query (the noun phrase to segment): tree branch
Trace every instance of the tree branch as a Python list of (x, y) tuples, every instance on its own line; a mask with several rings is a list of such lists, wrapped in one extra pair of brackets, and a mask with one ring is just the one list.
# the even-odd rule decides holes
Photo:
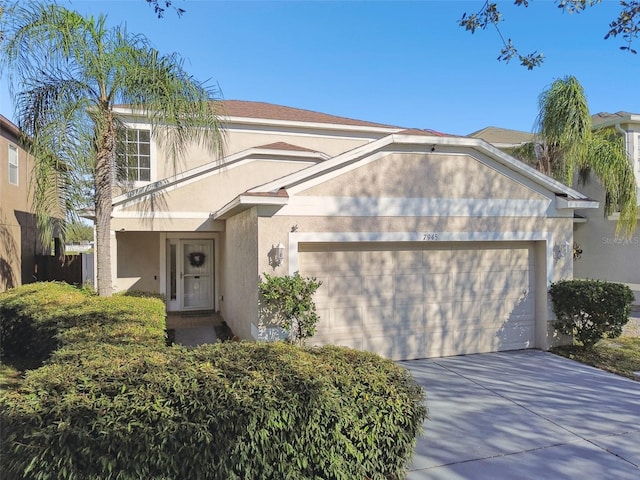
[[(541, 65), (544, 60), (544, 55), (535, 51), (528, 54), (521, 54), (519, 50), (514, 44), (511, 38), (506, 39), (498, 24), (504, 20), (497, 1), (486, 0), (478, 12), (469, 15), (465, 12), (459, 21), (459, 25), (474, 34), (478, 29), (483, 30), (492, 24), (501, 39), (503, 46), (497, 60), (508, 62), (516, 57), (521, 65), (530, 70)], [(640, 0), (620, 0), (620, 4), (622, 8), (618, 18), (609, 25), (610, 29), (604, 38), (621, 35), (627, 45), (619, 47), (634, 54), (638, 52), (631, 47), (634, 40), (638, 38), (640, 31)], [(589, 7), (599, 4), (602, 0), (555, 0), (558, 9), (571, 13), (580, 13)], [(529, 7), (529, 0), (513, 0), (516, 6)]]

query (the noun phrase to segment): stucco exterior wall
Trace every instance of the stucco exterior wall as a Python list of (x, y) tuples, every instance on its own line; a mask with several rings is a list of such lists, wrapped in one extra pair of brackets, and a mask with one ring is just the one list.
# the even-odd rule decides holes
[(160, 247), (159, 234), (154, 232), (116, 232), (115, 239), (117, 243), (115, 291), (134, 290), (159, 293), (161, 288), (159, 282), (160, 276)]
[(226, 154), (230, 155), (253, 147), (257, 147), (277, 142), (283, 142), (334, 156), (384, 136), (383, 134), (363, 133), (332, 132), (303, 129), (285, 131), (281, 129), (273, 129), (273, 127), (265, 127), (258, 129), (253, 126), (253, 130), (239, 126), (231, 126), (227, 131)]
[[(333, 156), (369, 142), (382, 136), (381, 134), (356, 134), (352, 137), (347, 134), (337, 134), (325, 136), (311, 130), (301, 130), (289, 133), (275, 130), (271, 131), (268, 127), (251, 130), (236, 127), (232, 127), (225, 131), (225, 144), (224, 155), (228, 156), (245, 150), (278, 142), (283, 142)], [(178, 173), (210, 163), (215, 164), (222, 160), (198, 144), (190, 146), (177, 161), (170, 158), (165, 151), (157, 142), (153, 142), (152, 154), (155, 154), (157, 179), (166, 178)]]
[(361, 166), (351, 171), (305, 191), (302, 195), (320, 195), (366, 197), (397, 197), (410, 198), (414, 197), (445, 198), (500, 198), (543, 199), (542, 195), (518, 183), (496, 170), (488, 167), (472, 156), (467, 154), (390, 153), (372, 163)]
[(593, 178), (589, 184), (580, 187), (585, 194), (600, 201), (600, 208), (592, 210), (578, 211), (577, 213), (583, 216), (587, 219), (586, 223), (576, 223), (574, 235), (575, 240), (583, 251), (581, 258), (574, 260), (574, 274), (576, 278), (590, 278), (624, 283), (629, 285), (636, 294), (636, 303), (640, 304), (640, 218), (634, 233), (628, 238), (618, 238), (615, 232), (618, 219), (604, 217), (604, 190), (599, 181)]
[(263, 252), (258, 247), (258, 226), (257, 209), (254, 208), (243, 212), (227, 220), (224, 238), (224, 253), (222, 263), (223, 277), (221, 295), (221, 314), (235, 335), (242, 339), (255, 339), (251, 326), (255, 327), (258, 313), (258, 284), (260, 272), (258, 264)]
[(238, 166), (233, 165), (218, 172), (206, 175), (196, 180), (179, 184), (178, 188), (163, 190), (153, 196), (153, 202), (148, 200), (124, 206), (121, 210), (126, 211), (161, 212), (179, 212), (214, 212), (224, 206), (238, 195), (251, 188), (307, 167), (313, 163), (297, 161), (258, 160), (253, 160)]
[[(40, 242), (29, 194), (30, 173), (33, 167), (33, 160), (12, 134), (3, 128), (0, 128), (0, 292), (35, 280), (35, 255), (42, 252), (42, 246)], [(9, 145), (16, 146), (18, 155), (18, 185), (9, 182)]]

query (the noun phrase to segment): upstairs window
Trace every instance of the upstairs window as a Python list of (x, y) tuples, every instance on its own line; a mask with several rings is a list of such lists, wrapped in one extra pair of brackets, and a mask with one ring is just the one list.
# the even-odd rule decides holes
[(150, 137), (150, 130), (126, 129), (119, 134), (117, 156), (119, 171), (119, 178), (123, 180), (145, 182), (149, 182), (151, 178)]
[(14, 185), (18, 185), (19, 180), (18, 159), (18, 152), (17, 147), (13, 145), (9, 145), (8, 152), (8, 175), (9, 183)]

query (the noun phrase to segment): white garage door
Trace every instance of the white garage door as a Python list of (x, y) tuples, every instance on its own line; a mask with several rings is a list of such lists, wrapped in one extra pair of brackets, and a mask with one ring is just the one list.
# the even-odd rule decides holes
[(310, 243), (299, 245), (299, 267), (301, 275), (316, 277), (323, 282), (315, 297), (320, 317), (316, 335), (308, 344), (336, 344), (376, 352), (383, 356), (397, 360), (530, 348), (534, 346), (535, 323), (534, 278), (534, 249), (532, 243), (499, 242), (473, 243), (458, 242), (433, 244), (415, 243)]

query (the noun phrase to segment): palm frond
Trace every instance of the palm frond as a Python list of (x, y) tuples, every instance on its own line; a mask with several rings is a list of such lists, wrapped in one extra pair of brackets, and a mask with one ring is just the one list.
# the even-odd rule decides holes
[(535, 125), (539, 136), (543, 138), (548, 150), (551, 174), (557, 179), (570, 185), (576, 169), (583, 165), (587, 146), (591, 133), (591, 119), (584, 91), (582, 87), (575, 77), (569, 76), (562, 79), (558, 79), (546, 90), (539, 96), (539, 112)]
[(586, 158), (586, 164), (600, 180), (606, 191), (605, 204), (605, 214), (610, 215), (615, 212), (620, 212), (620, 217), (616, 227), (616, 235), (623, 236), (631, 236), (636, 228), (638, 214), (636, 184), (631, 162), (626, 152), (623, 138), (618, 135), (613, 137), (611, 131), (599, 130), (594, 133), (588, 146)]

